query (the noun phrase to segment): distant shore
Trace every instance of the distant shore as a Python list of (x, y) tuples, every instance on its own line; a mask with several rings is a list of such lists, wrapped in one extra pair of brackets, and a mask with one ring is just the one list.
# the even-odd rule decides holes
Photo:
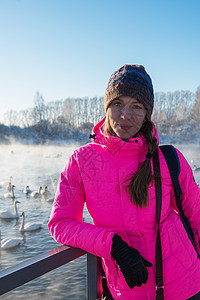
[[(0, 144), (10, 144), (14, 143), (29, 144), (33, 144), (40, 145), (38, 144), (53, 145), (71, 144), (75, 143), (81, 145), (89, 143), (90, 141), (89, 137), (93, 127), (87, 129), (83, 128), (56, 127), (52, 128), (48, 128), (42, 127), (38, 128), (36, 127), (22, 128), (15, 126), (7, 126), (0, 123)], [(164, 124), (162, 123), (157, 126), (159, 138), (159, 142), (162, 144), (171, 143), (188, 144), (193, 143), (200, 144), (200, 124)]]

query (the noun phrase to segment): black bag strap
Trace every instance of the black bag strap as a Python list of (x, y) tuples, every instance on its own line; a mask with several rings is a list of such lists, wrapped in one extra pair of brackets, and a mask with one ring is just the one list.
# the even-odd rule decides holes
[(180, 163), (178, 155), (173, 145), (161, 145), (160, 148), (164, 156), (167, 163), (170, 174), (174, 188), (176, 203), (178, 209), (180, 214), (181, 220), (187, 233), (190, 240), (199, 258), (200, 258), (200, 255), (196, 247), (194, 240), (194, 236), (189, 222), (187, 218), (184, 213), (181, 203), (181, 198), (182, 192), (178, 178), (180, 173)]
[(164, 289), (163, 280), (163, 274), (162, 255), (161, 241), (160, 234), (160, 227), (159, 229), (161, 212), (162, 200), (162, 187), (161, 182), (160, 165), (159, 160), (158, 149), (156, 149), (153, 154), (154, 177), (155, 182), (156, 202), (156, 209), (158, 226), (156, 242), (156, 299), (159, 300), (164, 300), (163, 287)]
[(180, 163), (177, 152), (176, 151), (173, 145), (163, 145), (159, 147), (161, 150), (164, 156), (168, 166), (168, 168), (170, 172), (171, 178), (174, 186), (175, 194), (176, 197), (179, 197), (179, 199), (176, 198), (176, 202), (178, 199), (177, 207), (178, 205), (178, 210), (181, 205), (180, 198), (181, 194), (182, 196), (182, 191), (180, 186), (178, 178), (180, 173)]

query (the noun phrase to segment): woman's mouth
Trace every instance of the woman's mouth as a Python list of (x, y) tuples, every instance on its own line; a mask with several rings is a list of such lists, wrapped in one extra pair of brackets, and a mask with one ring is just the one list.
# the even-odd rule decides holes
[(127, 131), (131, 129), (133, 127), (129, 125), (119, 125), (122, 130)]

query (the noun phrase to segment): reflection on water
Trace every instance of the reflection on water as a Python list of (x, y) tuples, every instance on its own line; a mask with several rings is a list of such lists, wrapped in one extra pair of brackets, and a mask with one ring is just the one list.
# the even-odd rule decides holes
[[(77, 146), (43, 146), (8, 145), (0, 147), (1, 164), (0, 171), (0, 211), (7, 209), (13, 210), (13, 204), (12, 199), (5, 199), (3, 195), (6, 191), (5, 187), (12, 175), (11, 181), (15, 186), (15, 193), (16, 199), (21, 202), (17, 205), (20, 213), (24, 210), (26, 218), (25, 222), (42, 222), (42, 229), (34, 232), (26, 232), (22, 235), (19, 231), (21, 220), (21, 216), (18, 221), (14, 220), (4, 221), (0, 220), (0, 227), (2, 239), (6, 237), (12, 238), (19, 237), (24, 238), (22, 243), (19, 247), (5, 251), (0, 251), (0, 270), (16, 264), (26, 259), (51, 249), (58, 246), (49, 233), (47, 226), (51, 209), (52, 203), (43, 197), (35, 199), (24, 194), (24, 189), (28, 184), (31, 190), (38, 191), (40, 186), (44, 187), (47, 186), (53, 197), (60, 172), (64, 166), (69, 156)], [(4, 295), (2, 299), (24, 299), (28, 296), (31, 299), (86, 299), (86, 257), (83, 256), (35, 280)], [(200, 145), (178, 145), (177, 147), (183, 152), (191, 166), (195, 164), (200, 167)], [(194, 172), (196, 181), (200, 184), (200, 172)], [(86, 210), (84, 210), (84, 216), (86, 221), (90, 222), (90, 218)]]

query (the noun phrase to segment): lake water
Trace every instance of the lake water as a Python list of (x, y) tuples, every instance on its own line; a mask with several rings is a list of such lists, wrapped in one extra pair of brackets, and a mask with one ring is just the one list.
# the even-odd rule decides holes
[[(0, 170), (0, 183), (9, 182), (11, 176), (11, 180), (15, 187), (15, 191), (16, 200), (21, 201), (18, 205), (18, 212), (25, 211), (25, 222), (42, 222), (42, 228), (40, 231), (30, 232), (25, 232), (23, 236), (19, 231), (21, 220), (20, 216), (19, 221), (13, 220), (6, 221), (0, 220), (0, 227), (2, 238), (8, 237), (11, 238), (20, 237), (25, 239), (21, 246), (8, 250), (0, 251), (0, 270), (16, 264), (26, 259), (47, 251), (60, 245), (54, 241), (49, 232), (47, 226), (52, 205), (52, 203), (48, 202), (43, 198), (39, 199), (27, 198), (23, 191), (27, 184), (31, 190), (39, 190), (40, 185), (44, 188), (46, 185), (54, 196), (57, 181), (60, 173), (66, 162), (68, 157), (77, 146), (76, 145), (54, 146), (47, 146), (1, 145), (0, 150), (1, 163)], [(2, 299), (26, 299), (28, 295), (28, 299), (85, 299), (86, 291), (86, 257), (84, 256), (74, 261), (67, 264), (4, 295)], [(0, 187), (0, 211), (7, 209), (13, 210), (13, 206), (12, 199), (5, 199), (3, 194), (7, 192), (4, 187)], [(87, 212), (85, 212), (85, 217), (87, 220)]]
[[(23, 235), (18, 231), (21, 223), (21, 217), (18, 221), (14, 220), (4, 221), (0, 219), (0, 227), (2, 239), (6, 237), (12, 238), (19, 237), (24, 238), (23, 242), (19, 247), (4, 251), (0, 251), (0, 270), (16, 264), (26, 259), (47, 251), (60, 245), (53, 240), (48, 230), (47, 225), (51, 211), (52, 203), (43, 198), (39, 199), (27, 198), (23, 191), (28, 184), (32, 190), (39, 190), (40, 185), (44, 188), (46, 185), (54, 196), (56, 186), (60, 173), (66, 162), (68, 157), (78, 145), (50, 146), (16, 145), (0, 145), (1, 164), (0, 169), (0, 181), (1, 185), (6, 182), (8, 183), (10, 179), (15, 186), (15, 192), (16, 200), (21, 201), (18, 205), (18, 212), (25, 211), (25, 222), (33, 221), (42, 223), (42, 230), (33, 232), (27, 232)], [(86, 255), (76, 260), (44, 275), (4, 295), (3, 299), (35, 299), (86, 299)], [(191, 166), (195, 164), (200, 167), (200, 145), (176, 145), (184, 154)], [(13, 206), (12, 199), (5, 199), (3, 194), (7, 192), (3, 186), (0, 189), (0, 211), (7, 209), (13, 210)], [(200, 172), (194, 172), (196, 181), (200, 184)], [(90, 222), (91, 220), (86, 210), (84, 210), (84, 216), (86, 221)]]

